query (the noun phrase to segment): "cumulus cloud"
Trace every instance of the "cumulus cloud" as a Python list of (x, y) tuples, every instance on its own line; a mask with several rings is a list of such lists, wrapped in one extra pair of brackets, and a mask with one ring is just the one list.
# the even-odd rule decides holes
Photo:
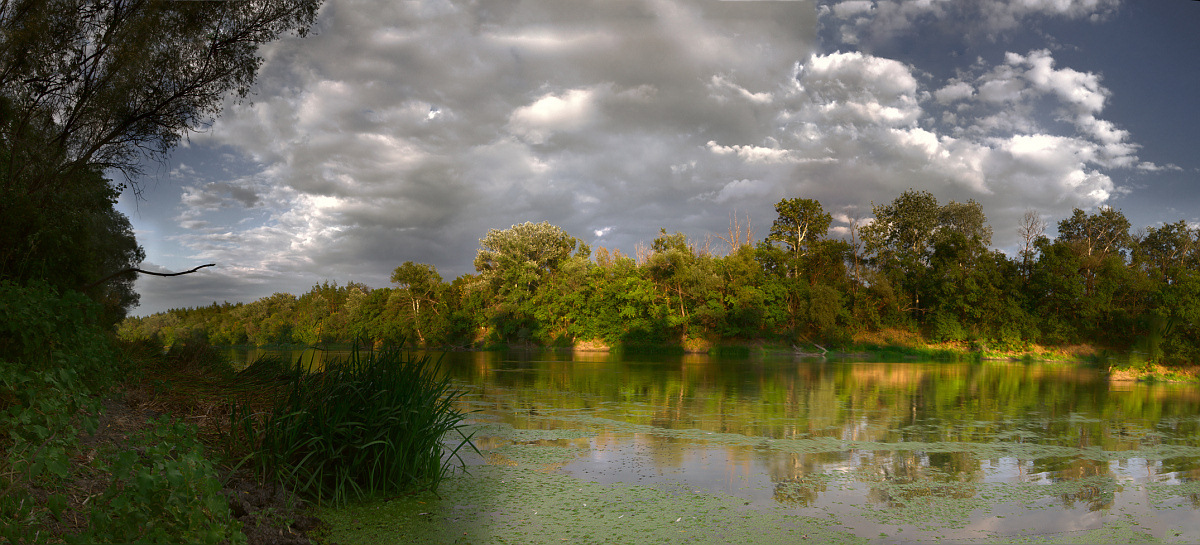
[(970, 98), (975, 94), (975, 90), (970, 84), (960, 81), (956, 81), (945, 86), (937, 90), (934, 94), (938, 102), (945, 104)]
[(222, 263), (222, 282), (244, 281), (253, 298), (281, 290), (302, 291), (319, 279), (358, 280), (382, 286), (396, 264), (409, 260), (436, 264), (446, 278), (469, 272), (479, 239), (489, 230), (525, 221), (551, 221), (589, 243), (629, 250), (666, 228), (698, 237), (725, 231), (734, 208), (762, 223), (774, 219), (773, 204), (784, 197), (815, 198), (840, 215), (834, 233), (845, 233), (851, 208), (860, 218), (872, 203), (887, 203), (908, 188), (928, 189), (944, 201), (975, 199), (984, 205), (1001, 246), (1025, 208), (1036, 207), (1051, 216), (1105, 202), (1120, 191), (1106, 168), (1169, 168), (1138, 161), (1130, 134), (1103, 117), (1109, 94), (1098, 75), (1057, 66), (1051, 52), (1040, 50), (981, 60), (943, 82), (902, 61), (858, 50), (817, 53), (818, 11), (864, 35), (963, 13), (983, 14), (1000, 29), (1006, 13), (1019, 20), (1039, 14), (1078, 18), (1114, 7), (1116, 2), (1035, 2), (1000, 2), (1000, 8), (947, 0), (908, 2), (851, 0), (819, 6), (806, 2), (698, 2), (691, 0), (625, 0), (618, 2), (392, 2), (381, 0), (326, 0), (315, 34), (302, 40), (283, 40), (265, 49), (259, 89), (252, 104), (231, 104), (209, 133), (193, 137), (192, 147), (237, 154), (248, 172), (180, 172), (183, 188), (172, 241), (196, 258)]
[[(1128, 133), (1100, 118), (1108, 92), (1094, 75), (1056, 66), (1048, 52), (1038, 50), (1026, 55), (1008, 54), (995, 67), (981, 66), (979, 75), (965, 73), (958, 79), (925, 88), (914, 75), (915, 69), (896, 61), (857, 52), (812, 55), (796, 69), (796, 82), (779, 101), (779, 126), (768, 135), (775, 145), (767, 149), (710, 142), (706, 147), (716, 156), (740, 159), (744, 167), (761, 167), (767, 158), (787, 158), (786, 192), (819, 199), (829, 209), (889, 201), (907, 188), (928, 189), (944, 201), (974, 199), (982, 203), (993, 225), (1015, 225), (1023, 210), (1034, 207), (1051, 215), (1063, 215), (1074, 207), (1089, 208), (1103, 203), (1122, 191), (1104, 169), (1136, 165), (1135, 145), (1127, 141)], [(1041, 122), (1040, 112), (1066, 111), (1067, 126)], [(995, 242), (1006, 245), (1014, 235), (999, 227)], [(955, 113), (954, 123), (937, 122), (949, 110)]]

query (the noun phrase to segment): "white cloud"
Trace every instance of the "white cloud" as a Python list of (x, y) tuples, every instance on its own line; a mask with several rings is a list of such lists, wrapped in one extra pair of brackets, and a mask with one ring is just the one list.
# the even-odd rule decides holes
[(801, 67), (798, 78), (797, 96), (817, 107), (813, 113), (825, 120), (840, 124), (851, 124), (895, 126), (913, 126), (922, 114), (917, 95), (917, 83), (908, 67), (897, 61), (855, 52), (838, 52), (827, 55), (814, 55)]
[(772, 102), (774, 97), (770, 92), (760, 92), (754, 93), (732, 82), (725, 75), (713, 75), (709, 86), (714, 92), (714, 96), (719, 100), (724, 100), (724, 93), (732, 93), (733, 95), (756, 104), (768, 104)]
[[(899, 62), (860, 53), (814, 55), (800, 67), (796, 85), (780, 101), (788, 106), (780, 112), (781, 130), (770, 135), (776, 145), (770, 148), (710, 142), (707, 147), (716, 156), (739, 159), (744, 169), (761, 180), (778, 180), (786, 193), (819, 199), (828, 209), (869, 202), (886, 203), (908, 188), (927, 189), (944, 201), (974, 199), (982, 203), (994, 226), (1014, 225), (1026, 208), (1036, 208), (1052, 216), (1066, 215), (1073, 207), (1086, 208), (1102, 204), (1123, 191), (1103, 169), (1133, 166), (1135, 146), (1127, 141), (1128, 133), (1095, 116), (1090, 124), (1074, 123), (1079, 132), (1058, 132), (1037, 120), (1036, 112), (1046, 108), (1078, 112), (1084, 107), (1098, 116), (1104, 106), (1094, 98), (1108, 94), (1089, 74), (1053, 67), (1053, 59), (1037, 51), (1027, 56), (1010, 55), (996, 67), (933, 87), (937, 91), (927, 94), (909, 67)], [(789, 159), (773, 163), (790, 166), (789, 176), (778, 178), (763, 170), (765, 157)], [(955, 122), (944, 133), (933, 121), (939, 108), (953, 108)], [(996, 243), (1004, 244), (1015, 235), (997, 227)], [(816, 164), (815, 159), (836, 159)], [(715, 199), (719, 191), (704, 196)]]
[(1082, 113), (1094, 113), (1103, 109), (1108, 92), (1101, 87), (1098, 75), (1080, 72), (1069, 68), (1054, 69), (1054, 60), (1048, 50), (1031, 51), (1027, 57), (1009, 53), (1007, 60), (1009, 64), (1016, 65), (1024, 64), (1030, 68), (1022, 75), (1035, 88), (1041, 91), (1055, 93), (1064, 102), (1074, 106)]
[(746, 145), (722, 146), (713, 141), (708, 141), (707, 148), (713, 153), (719, 155), (734, 155), (747, 162), (773, 164), (802, 162), (801, 158), (796, 157), (790, 150)]
[(957, 81), (938, 89), (934, 94), (935, 98), (940, 102), (946, 104), (970, 98), (974, 95), (975, 91), (971, 85), (965, 82)]
[(556, 132), (571, 132), (585, 129), (594, 121), (596, 114), (595, 91), (590, 89), (573, 89), (564, 93), (544, 95), (530, 105), (519, 108), (511, 115), (508, 127), (515, 134), (534, 144), (541, 144), (551, 135)]
[(1182, 172), (1184, 169), (1172, 163), (1169, 163), (1165, 165), (1159, 165), (1152, 162), (1142, 162), (1137, 165), (1138, 169), (1151, 172), (1169, 171)]

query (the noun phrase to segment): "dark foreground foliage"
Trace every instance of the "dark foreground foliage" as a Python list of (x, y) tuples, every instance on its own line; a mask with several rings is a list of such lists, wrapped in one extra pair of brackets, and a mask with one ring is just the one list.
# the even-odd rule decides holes
[[(450, 407), (459, 394), (451, 390), (433, 362), (396, 353), (377, 354), (338, 363), (310, 376), (280, 362), (262, 363), (238, 374), (207, 345), (177, 345), (164, 355), (159, 345), (119, 343), (97, 325), (102, 307), (79, 292), (60, 293), (44, 283), (26, 286), (0, 281), (0, 441), (0, 543), (242, 543), (261, 544), (310, 543), (304, 534), (317, 528), (290, 487), (319, 501), (339, 501), (357, 494), (419, 486), (433, 487), (452, 466), (442, 455), (442, 435), (455, 429), (462, 416)], [(232, 415), (251, 415), (261, 412), (272, 414), (265, 419), (249, 416), (233, 434), (250, 433), (256, 471), (231, 466), (229, 430), (221, 431)]]
[(11, 543), (72, 542), (200, 543), (245, 542), (245, 538), (230, 514), (212, 466), (196, 436), (195, 428), (170, 419), (157, 420), (118, 449), (81, 444), (81, 439), (97, 433), (103, 408), (103, 395), (132, 373), (130, 362), (97, 324), (102, 306), (75, 292), (60, 293), (42, 282), (26, 286), (0, 281), (0, 419), (0, 521), (0, 537)]

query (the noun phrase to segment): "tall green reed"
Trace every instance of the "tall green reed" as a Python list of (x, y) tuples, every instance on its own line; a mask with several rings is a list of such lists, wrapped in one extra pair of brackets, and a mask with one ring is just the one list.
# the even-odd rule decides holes
[[(307, 372), (299, 362), (293, 367), (265, 361), (247, 368), (245, 372), (259, 378), (265, 374), (283, 378), (283, 390), (269, 412), (257, 413), (246, 403), (231, 410), (229, 442), (251, 447), (248, 459), (265, 477), (290, 485), (296, 493), (320, 503), (342, 504), (348, 500), (378, 493), (401, 492), (419, 488), (436, 489), (442, 478), (464, 464), (459, 451), (465, 446), (474, 447), (462, 432), (464, 415), (453, 404), (463, 393), (452, 388), (448, 377), (440, 373), (440, 365), (429, 357), (394, 351), (355, 353), (349, 358), (326, 362), (322, 371)], [(458, 433), (457, 447), (443, 449), (443, 439), (450, 433)]]

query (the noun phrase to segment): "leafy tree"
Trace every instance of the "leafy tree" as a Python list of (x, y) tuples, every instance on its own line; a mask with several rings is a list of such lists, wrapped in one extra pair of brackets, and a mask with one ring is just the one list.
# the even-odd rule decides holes
[[(535, 321), (537, 310), (534, 305), (534, 296), (543, 280), (553, 273), (576, 251), (579, 241), (560, 228), (546, 222), (540, 223), (525, 222), (504, 230), (492, 229), (480, 242), (481, 247), (473, 263), (481, 278), (499, 297), (494, 300), (488, 313), (499, 338), (527, 341), (541, 328)], [(585, 245), (579, 248), (579, 256), (591, 251)]]
[(1120, 211), (1109, 207), (1101, 207), (1097, 213), (1088, 214), (1077, 208), (1073, 210), (1072, 216), (1059, 222), (1058, 226), (1060, 239), (1076, 247), (1076, 251), (1082, 256), (1101, 259), (1113, 255), (1123, 255), (1130, 247), (1132, 240), (1129, 233), (1130, 223)]
[(422, 304), (426, 310), (425, 314), (439, 314), (438, 304), (443, 286), (442, 278), (434, 266), (427, 264), (419, 264), (407, 261), (395, 269), (391, 277), (391, 281), (399, 286), (403, 292), (407, 294), (411, 310), (411, 323), (419, 341), (423, 344), (427, 341), (422, 331), (423, 322), (428, 320), (422, 314)]
[(779, 310), (782, 306), (778, 299), (781, 294), (767, 288), (764, 272), (756, 260), (757, 249), (748, 245), (737, 246), (730, 255), (716, 261), (717, 274), (721, 277), (721, 298), (724, 304), (724, 318), (715, 331), (725, 337), (753, 338), (773, 330), (787, 321)]
[(980, 204), (972, 200), (965, 203), (951, 201), (942, 207), (929, 192), (908, 190), (890, 204), (881, 206), (873, 206), (874, 221), (862, 229), (863, 240), (875, 266), (895, 285), (911, 296), (911, 304), (908, 308), (922, 316), (937, 303), (928, 301), (922, 305), (921, 294), (941, 285), (940, 281), (946, 276), (946, 267), (953, 267), (962, 271), (972, 266), (978, 258), (986, 253), (992, 233)]
[(502, 293), (518, 292), (526, 295), (531, 294), (544, 275), (557, 269), (559, 265), (575, 251), (578, 241), (560, 228), (545, 222), (539, 223), (525, 222), (505, 230), (491, 229), (480, 242), (481, 247), (474, 261), (475, 267), (482, 277), (496, 285)]
[[(316, 15), (320, 0), (280, 0), (269, 2), (180, 2), (165, 0), (26, 0), (0, 3), (0, 84), (6, 116), (0, 138), (11, 150), (59, 155), (49, 164), (14, 153), (2, 167), (10, 177), (28, 181), (22, 189), (31, 195), (55, 190), (54, 185), (63, 173), (94, 168), (122, 170), (128, 174), (139, 173), (142, 153), (164, 154), (188, 132), (202, 128), (218, 114), (226, 95), (248, 96), (261, 62), (257, 48), (287, 33), (306, 34)], [(25, 143), (45, 144), (32, 150)]]
[(1083, 332), (1081, 328), (1084, 310), (1085, 283), (1079, 272), (1082, 267), (1082, 259), (1067, 242), (1053, 241), (1043, 236), (1035, 240), (1035, 248), (1040, 257), (1031, 270), (1027, 288), (1030, 313), (1040, 319), (1039, 330), (1044, 341), (1052, 343), (1074, 342), (1080, 339)]
[(699, 265), (699, 258), (683, 233), (678, 232), (668, 235), (664, 229), (660, 229), (660, 235), (652, 243), (652, 251), (645, 265), (650, 277), (658, 284), (666, 295), (668, 306), (678, 307), (677, 324), (684, 325), (689, 317), (689, 300), (695, 285), (700, 281), (697, 269)]
[(1027, 340), (1030, 324), (1029, 317), (1021, 305), (1020, 278), (1017, 264), (998, 251), (987, 251), (981, 247), (977, 236), (968, 239), (961, 230), (948, 229), (937, 237), (926, 288), (932, 318), (929, 322), (933, 336), (942, 340), (964, 340), (990, 337), (1009, 346), (1019, 344)]
[(824, 337), (833, 327), (833, 318), (842, 307), (841, 297), (832, 297), (825, 288), (840, 290), (847, 286), (845, 262), (852, 246), (844, 241), (826, 239), (832, 218), (817, 201), (811, 199), (794, 198), (781, 200), (774, 206), (778, 216), (772, 225), (770, 233), (758, 250), (758, 259), (765, 269), (776, 274), (786, 274), (787, 279), (774, 279), (770, 282), (785, 293), (790, 325), (793, 330), (800, 326), (815, 330)]
[[(100, 173), (121, 170), (136, 192), (143, 157), (161, 158), (190, 131), (204, 128), (218, 113), (227, 94), (247, 96), (261, 62), (257, 47), (291, 31), (303, 35), (314, 20), (320, 0), (285, 0), (266, 2), (181, 2), (166, 0), (18, 0), (0, 3), (0, 278), (21, 281), (42, 278), (61, 288), (78, 289), (142, 259), (126, 220), (112, 209), (112, 202), (125, 185), (112, 183)], [(91, 295), (114, 308), (107, 313), (115, 318), (134, 302), (127, 279), (118, 279), (115, 285), (92, 290)]]
[(923, 283), (935, 233), (939, 226), (940, 207), (935, 197), (926, 191), (915, 191), (910, 189), (889, 204), (873, 206), (874, 221), (862, 229), (862, 235), (868, 254), (872, 255), (872, 261), (895, 285), (900, 286), (909, 294), (912, 302), (909, 309), (921, 311), (920, 287)]
[(774, 206), (778, 216), (773, 223), (767, 239), (769, 243), (782, 243), (790, 256), (792, 276), (796, 275), (800, 258), (807, 255), (815, 243), (823, 239), (826, 235), (833, 216), (824, 212), (819, 202), (811, 199), (794, 198), (783, 199)]
[[(74, 173), (61, 179), (61, 191), (47, 196), (44, 202), (46, 209), (29, 199), (0, 200), (0, 242), (0, 271), (0, 276), (16, 280), (41, 279), (63, 289), (81, 290), (95, 281), (140, 263), (144, 258), (144, 251), (136, 242), (129, 219), (113, 208), (118, 192), (94, 169)], [(107, 327), (123, 319), (127, 309), (135, 305), (139, 299), (132, 288), (133, 276), (119, 276), (111, 281), (87, 288), (88, 295), (103, 305), (102, 324)], [(0, 170), (0, 189), (11, 185)]]
[(1185, 221), (1180, 221), (1158, 227), (1149, 227), (1147, 233), (1135, 246), (1136, 261), (1143, 267), (1145, 271), (1163, 281), (1171, 279), (1173, 271), (1190, 265), (1194, 265), (1200, 232), (1189, 227)]
[(970, 242), (975, 243), (980, 248), (985, 248), (991, 244), (992, 230), (986, 223), (986, 217), (980, 204), (972, 199), (965, 203), (960, 203), (952, 201), (940, 207), (938, 214), (938, 227), (934, 238), (947, 236), (952, 233), (961, 234), (963, 238)]
[(935, 233), (940, 223), (940, 208), (935, 197), (927, 191), (916, 191), (909, 189), (888, 205), (873, 206), (874, 221), (862, 229), (862, 235), (868, 252), (876, 255), (876, 262), (895, 260), (907, 267), (926, 264), (932, 249), (931, 244)]
[(1115, 259), (1123, 263), (1127, 252), (1131, 247), (1132, 239), (1129, 233), (1130, 224), (1121, 212), (1110, 207), (1103, 207), (1097, 213), (1087, 214), (1077, 208), (1073, 210), (1072, 216), (1059, 222), (1059, 240), (1070, 245), (1073, 250), (1082, 259), (1082, 273), (1084, 273), (1086, 293), (1090, 295), (1096, 290), (1096, 274), (1107, 259)]

